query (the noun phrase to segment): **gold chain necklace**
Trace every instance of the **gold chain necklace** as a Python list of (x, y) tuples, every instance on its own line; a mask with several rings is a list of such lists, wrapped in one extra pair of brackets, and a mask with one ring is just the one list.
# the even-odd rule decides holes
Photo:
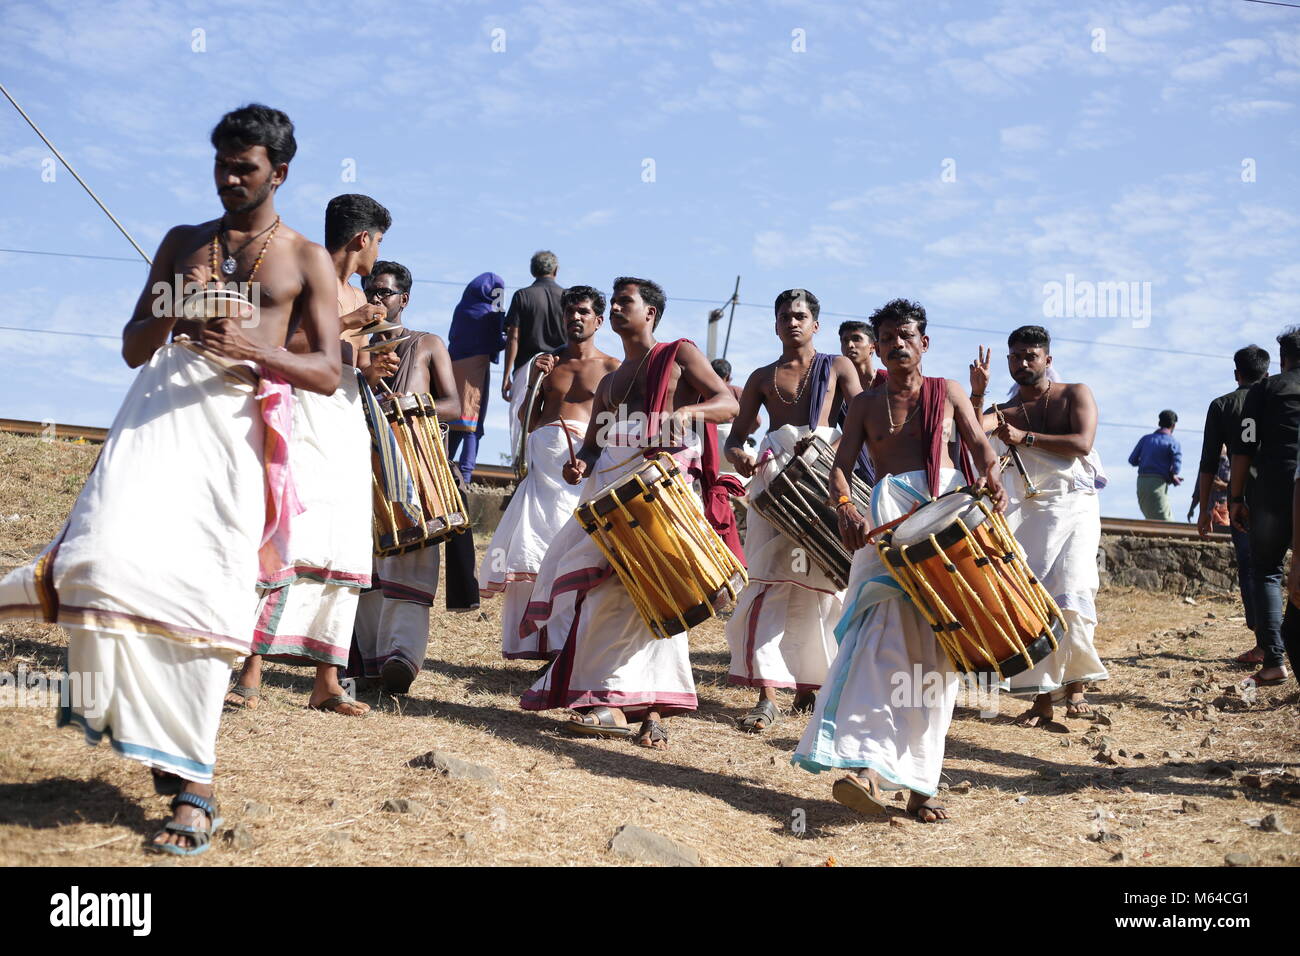
[[(634, 373), (622, 399), (617, 405), (612, 405), (612, 408), (618, 408), (623, 406), (626, 402), (631, 391), (635, 385), (639, 375), (654, 347), (647, 351)], [(613, 396), (613, 379), (611, 375), (609, 390), (611, 401)]]
[(815, 359), (814, 355), (814, 361), (810, 361), (801, 379), (798, 389), (793, 400), (787, 400), (784, 396), (779, 385), (776, 380), (776, 369), (774, 368), (773, 380), (774, 390), (779, 400), (783, 403), (789, 406), (797, 405), (801, 398), (808, 382)]
[(890, 404), (888, 387), (884, 395), (889, 426), (889, 434), (894, 435), (911, 421), (921, 406), (918, 392), (918, 401), (902, 423), (895, 425), (892, 415), (892, 409)]

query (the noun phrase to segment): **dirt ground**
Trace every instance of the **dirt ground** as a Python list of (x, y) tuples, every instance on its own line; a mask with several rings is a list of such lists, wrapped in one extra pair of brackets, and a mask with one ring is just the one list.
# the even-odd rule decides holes
[[(764, 737), (741, 734), (735, 723), (752, 702), (752, 692), (725, 685), (728, 657), (722, 625), (715, 621), (691, 634), (699, 713), (670, 721), (671, 750), (653, 753), (625, 742), (572, 739), (557, 732), (559, 714), (524, 713), (517, 706), (538, 665), (499, 660), (499, 602), (486, 601), (481, 614), (449, 615), (436, 608), (426, 666), (406, 699), (362, 694), (377, 710), (358, 720), (305, 710), (311, 675), (306, 669), (268, 664), (261, 708), (224, 716), (218, 744), (218, 794), (227, 826), (242, 825), (235, 843), (220, 838), (212, 852), (179, 865), (581, 865), (626, 863), (608, 845), (621, 824), (637, 824), (694, 850), (708, 865), (1225, 865), (1296, 865), (1300, 860), (1300, 699), (1294, 680), (1243, 702), (1226, 690), (1249, 672), (1228, 662), (1252, 642), (1233, 603), (1112, 589), (1099, 595), (1098, 647), (1112, 677), (1089, 696), (1105, 708), (1109, 725), (1067, 720), (1056, 731), (1015, 729), (1009, 719), (1026, 705), (1003, 696), (997, 718), (959, 707), (948, 740), (943, 799), (954, 819), (928, 826), (904, 817), (900, 802), (889, 818), (862, 819), (829, 799), (833, 774), (812, 775), (788, 763), (804, 723), (788, 714)], [(145, 769), (102, 746), (92, 750), (77, 730), (54, 728), (52, 707), (6, 706), (0, 724), (0, 865), (176, 865), (178, 860), (144, 855), (139, 846), (167, 815), (166, 798), (154, 795)], [(34, 556), (58, 529), (97, 448), (0, 435), (0, 573)], [(53, 625), (0, 624), (0, 672), (57, 672), (65, 639)], [(453, 778), (406, 762), (433, 749), (491, 770), (495, 783)]]

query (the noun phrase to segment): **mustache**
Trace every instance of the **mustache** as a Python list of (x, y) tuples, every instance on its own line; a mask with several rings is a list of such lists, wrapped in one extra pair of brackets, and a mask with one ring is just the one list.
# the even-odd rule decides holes
[(901, 358), (906, 357), (911, 353), (906, 349), (901, 347), (890, 350), (888, 357), (891, 358)]

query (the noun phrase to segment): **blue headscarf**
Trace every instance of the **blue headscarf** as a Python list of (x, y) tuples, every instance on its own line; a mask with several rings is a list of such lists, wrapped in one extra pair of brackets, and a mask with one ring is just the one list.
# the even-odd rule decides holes
[(486, 272), (477, 276), (467, 284), (460, 301), (454, 310), (449, 335), (448, 349), (452, 360), (487, 354), (491, 356), (491, 362), (496, 363), (505, 344), (504, 319), (504, 282), (496, 273)]

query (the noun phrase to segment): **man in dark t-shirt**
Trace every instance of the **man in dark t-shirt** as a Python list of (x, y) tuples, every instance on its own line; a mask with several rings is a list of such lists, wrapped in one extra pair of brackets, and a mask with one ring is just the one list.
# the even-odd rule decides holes
[(517, 290), (513, 295), (505, 321), (507, 339), (505, 366), (503, 370), (502, 397), (508, 401), (512, 398), (512, 379), (516, 371), (539, 353), (556, 351), (566, 345), (561, 296), (564, 290), (555, 280), (559, 264), (554, 253), (544, 250), (534, 254), (530, 261), (530, 272), (536, 279), (530, 286)]
[[(1198, 531), (1203, 538), (1212, 531), (1213, 484), (1220, 471), (1220, 452), (1225, 445), (1231, 448), (1233, 436), (1240, 435), (1243, 410), (1250, 387), (1267, 377), (1269, 364), (1268, 352), (1254, 344), (1237, 351), (1234, 355), (1236, 389), (1213, 400), (1207, 410), (1199, 468), (1196, 502), (1200, 508)], [(1237, 562), (1239, 585), (1247, 628), (1254, 631), (1256, 627), (1252, 560), (1248, 533), (1230, 527)], [(1246, 664), (1261, 664), (1264, 657), (1262, 646), (1257, 637), (1256, 647), (1236, 657), (1236, 662)]]
[(1287, 329), (1278, 337), (1282, 372), (1253, 385), (1243, 403), (1240, 429), (1229, 442), (1232, 458), (1229, 506), (1232, 527), (1249, 533), (1254, 575), (1256, 638), (1264, 658), (1252, 681), (1258, 685), (1279, 684), (1287, 678), (1281, 621), (1285, 599), (1282, 595), (1283, 563), (1292, 538), (1292, 499), (1300, 440), (1300, 326)]

